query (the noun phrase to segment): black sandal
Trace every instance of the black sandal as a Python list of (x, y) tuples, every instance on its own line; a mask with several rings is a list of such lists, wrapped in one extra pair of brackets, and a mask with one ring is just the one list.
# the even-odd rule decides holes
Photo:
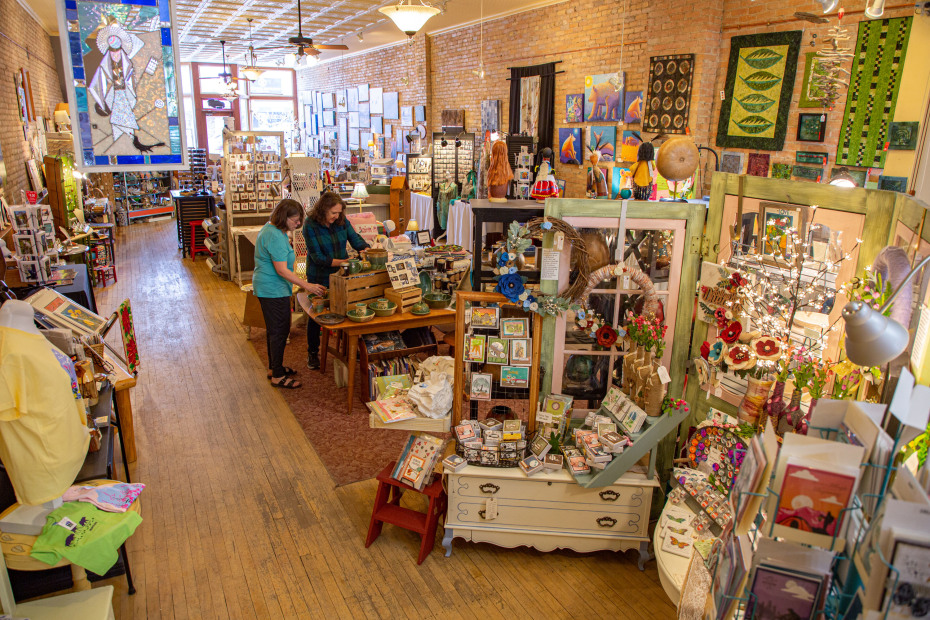
[(273, 387), (287, 389), (295, 389), (303, 386), (299, 381), (295, 381), (292, 377), (285, 376), (277, 383), (272, 380), (271, 384)]
[[(283, 371), (283, 376), (287, 377), (292, 376), (297, 374), (297, 371), (289, 367), (282, 367)], [(270, 373), (266, 376), (270, 380), (274, 378)]]

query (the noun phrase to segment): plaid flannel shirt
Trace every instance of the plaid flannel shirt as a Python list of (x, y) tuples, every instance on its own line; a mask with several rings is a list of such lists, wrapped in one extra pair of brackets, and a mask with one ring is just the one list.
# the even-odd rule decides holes
[(345, 220), (342, 224), (334, 223), (328, 227), (320, 224), (310, 218), (306, 218), (302, 230), (307, 250), (306, 275), (308, 282), (329, 286), (329, 276), (340, 268), (332, 266), (333, 259), (344, 259), (348, 256), (346, 248), (347, 241), (357, 252), (369, 247), (362, 237), (356, 232), (349, 221)]

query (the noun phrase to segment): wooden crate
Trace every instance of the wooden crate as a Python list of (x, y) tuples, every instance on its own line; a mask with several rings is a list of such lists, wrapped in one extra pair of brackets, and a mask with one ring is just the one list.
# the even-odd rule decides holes
[(398, 308), (398, 313), (409, 311), (413, 305), (421, 301), (422, 297), (422, 290), (417, 286), (411, 286), (400, 289), (394, 289), (391, 287), (387, 287), (384, 292), (384, 297), (397, 304)]
[(363, 303), (367, 304), (382, 297), (386, 286), (390, 289), (390, 280), (386, 271), (378, 271), (345, 276), (337, 274), (330, 275), (330, 307), (332, 312), (344, 315), (358, 303)]

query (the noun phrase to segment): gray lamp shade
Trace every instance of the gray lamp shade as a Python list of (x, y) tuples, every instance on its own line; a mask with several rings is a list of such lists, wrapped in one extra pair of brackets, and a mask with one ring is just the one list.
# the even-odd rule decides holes
[(858, 365), (868, 367), (882, 365), (894, 359), (906, 349), (909, 341), (908, 331), (899, 323), (875, 310), (863, 302), (852, 301), (847, 303), (842, 312), (846, 327), (846, 353), (850, 361)]

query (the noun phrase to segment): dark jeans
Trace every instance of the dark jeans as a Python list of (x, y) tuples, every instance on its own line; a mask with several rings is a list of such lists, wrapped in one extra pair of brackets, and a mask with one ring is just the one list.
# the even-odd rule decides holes
[(307, 333), (308, 355), (318, 355), (320, 344), (321, 326), (315, 321), (311, 319), (307, 321)]
[(266, 326), (266, 333), (268, 357), (268, 364), (274, 378), (284, 377), (283, 362), (284, 352), (289, 334), (291, 321), (291, 297), (268, 298), (258, 297)]

